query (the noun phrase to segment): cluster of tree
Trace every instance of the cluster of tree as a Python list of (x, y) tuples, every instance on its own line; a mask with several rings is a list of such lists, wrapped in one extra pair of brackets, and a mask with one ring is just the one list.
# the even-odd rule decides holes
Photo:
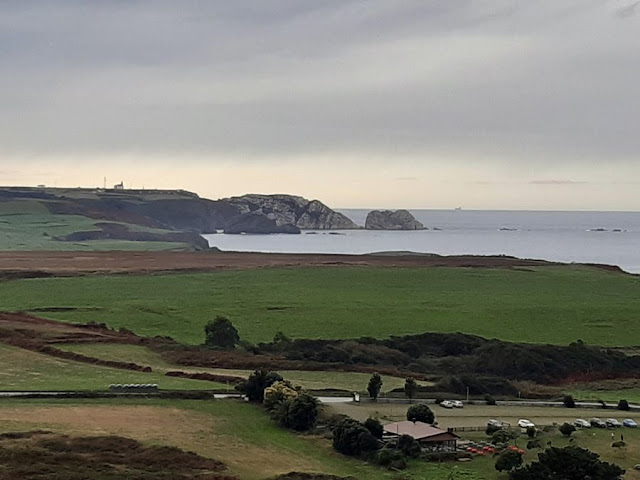
[(283, 377), (277, 373), (260, 369), (253, 372), (246, 381), (239, 384), (236, 388), (245, 395), (251, 402), (262, 402), (272, 416), (281, 426), (298, 431), (304, 431), (314, 428), (318, 417), (319, 408), (317, 399), (305, 393), (299, 388), (295, 388), (288, 382), (284, 381)]
[(299, 388), (294, 388), (289, 382), (283, 381), (279, 381), (264, 390), (264, 405), (271, 414), (272, 418), (278, 422), (281, 426), (298, 431), (306, 431), (311, 429), (315, 426), (318, 415), (318, 403), (317, 399), (305, 393)]
[[(332, 424), (333, 448), (342, 454), (360, 457), (387, 468), (398, 470), (406, 467), (408, 458), (417, 458), (421, 452), (420, 446), (414, 438), (408, 435), (402, 435), (398, 437), (395, 443), (388, 443), (383, 446), (381, 442), (384, 430), (378, 419), (369, 418), (363, 424), (349, 417), (343, 416)], [(428, 406), (423, 404), (418, 404), (410, 406), (406, 413), (407, 420), (428, 423), (433, 423), (435, 419), (434, 414)]]
[(524, 344), (484, 339), (473, 335), (427, 333), (419, 335), (401, 336), (383, 340), (368, 338), (345, 340), (308, 340), (302, 339), (261, 343), (256, 347), (259, 352), (280, 354), (291, 360), (356, 365), (374, 365), (407, 369), (413, 372), (442, 375), (474, 375), (543, 382), (564, 378), (573, 373), (588, 374), (617, 374), (635, 371), (640, 367), (640, 357), (628, 356), (621, 352), (587, 345), (580, 341), (564, 346)]
[(216, 316), (214, 320), (208, 322), (204, 327), (205, 333), (205, 345), (209, 347), (228, 349), (233, 349), (240, 341), (239, 333), (230, 320), (223, 316)]
[(586, 479), (595, 480), (620, 480), (625, 472), (621, 467), (600, 460), (598, 455), (586, 449), (574, 446), (570, 446), (562, 448), (552, 447), (540, 453), (537, 460), (524, 467), (512, 470), (509, 475), (510, 480), (582, 480)]

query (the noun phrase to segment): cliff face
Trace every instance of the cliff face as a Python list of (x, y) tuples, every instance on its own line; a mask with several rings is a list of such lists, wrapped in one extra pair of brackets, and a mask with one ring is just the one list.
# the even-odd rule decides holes
[(360, 228), (345, 216), (334, 211), (318, 200), (310, 201), (298, 196), (288, 195), (264, 195), (252, 194), (218, 200), (203, 199), (190, 192), (178, 191), (134, 190), (70, 189), (0, 188), (0, 201), (13, 198), (30, 199), (41, 202), (52, 214), (80, 215), (102, 221), (127, 223), (162, 229), (199, 233), (215, 233), (220, 230), (230, 233), (300, 233), (300, 229), (355, 229)]
[(365, 224), (365, 229), (376, 230), (417, 230), (424, 229), (424, 225), (420, 222), (416, 220), (412, 214), (406, 210), (386, 211), (375, 210), (370, 212), (367, 216)]
[(219, 200), (218, 203), (235, 208), (242, 215), (250, 214), (263, 216), (274, 221), (276, 226), (281, 227), (287, 225), (295, 226), (299, 229), (315, 229), (322, 230), (345, 229), (355, 229), (360, 228), (345, 216), (331, 209), (318, 200), (310, 201), (298, 196), (288, 195), (269, 195), (250, 194), (239, 197), (235, 197)]

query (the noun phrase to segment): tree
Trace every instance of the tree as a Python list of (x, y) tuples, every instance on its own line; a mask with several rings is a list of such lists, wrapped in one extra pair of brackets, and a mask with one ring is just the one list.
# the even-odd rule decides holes
[(382, 379), (378, 373), (374, 373), (371, 377), (368, 384), (367, 389), (370, 397), (374, 400), (376, 400), (381, 390), (383, 383)]
[(377, 450), (379, 446), (378, 440), (359, 422), (351, 418), (347, 417), (338, 422), (333, 431), (333, 448), (342, 454), (354, 456), (360, 455), (367, 452), (371, 452)]
[(630, 407), (628, 401), (625, 399), (621, 399), (618, 403), (617, 409), (620, 410), (626, 411), (630, 410)]
[(368, 418), (364, 423), (364, 427), (377, 439), (382, 439), (384, 431), (383, 427), (379, 420), (372, 418)]
[(304, 393), (294, 398), (289, 398), (282, 403), (276, 410), (276, 414), (279, 422), (282, 426), (298, 431), (304, 431), (309, 430), (314, 427), (318, 416), (318, 400), (310, 395)]
[(415, 422), (417, 421), (430, 424), (433, 424), (435, 417), (431, 409), (427, 405), (423, 404), (418, 404), (412, 406), (408, 408), (406, 415), (407, 420)]
[(533, 462), (527, 466), (514, 471), (510, 473), (510, 480), (582, 480), (586, 479), (595, 480), (619, 480), (625, 471), (616, 465), (601, 461), (598, 455), (586, 449), (574, 446), (569, 446), (564, 448), (552, 447), (539, 454), (537, 462)]
[(415, 458), (419, 456), (420, 452), (420, 446), (416, 440), (412, 436), (404, 434), (399, 437), (397, 443), (397, 448), (406, 456), (411, 458)]
[(523, 455), (517, 451), (508, 449), (502, 453), (498, 456), (495, 465), (495, 469), (501, 472), (506, 471), (510, 471), (520, 467), (523, 462)]
[(404, 385), (404, 392), (406, 397), (411, 401), (414, 397), (417, 391), (418, 387), (418, 386), (416, 382), (413, 378), (407, 378)]
[(264, 398), (264, 390), (278, 381), (283, 381), (283, 377), (276, 372), (267, 371), (263, 369), (259, 369), (254, 371), (247, 380), (236, 387), (241, 392), (246, 395), (250, 401), (259, 402), (263, 402)]
[(566, 407), (569, 408), (575, 408), (575, 401), (572, 395), (565, 395), (563, 398), (563, 402)]
[(239, 343), (240, 340), (238, 332), (229, 319), (222, 316), (217, 316), (213, 321), (209, 321), (205, 326), (205, 346), (216, 347), (230, 349), (235, 348), (235, 345)]
[(560, 433), (564, 436), (566, 437), (570, 437), (572, 433), (576, 431), (576, 430), (575, 426), (569, 423), (565, 422), (559, 428)]

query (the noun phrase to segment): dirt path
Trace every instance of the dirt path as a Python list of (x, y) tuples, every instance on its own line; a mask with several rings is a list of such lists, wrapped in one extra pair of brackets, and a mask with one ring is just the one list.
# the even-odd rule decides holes
[(142, 273), (172, 271), (209, 271), (223, 269), (245, 269), (280, 266), (345, 266), (432, 267), (437, 266), (494, 268), (527, 267), (559, 264), (535, 260), (517, 259), (508, 257), (454, 256), (402, 255), (330, 255), (308, 254), (276, 254), (225, 252), (221, 253), (207, 252), (54, 252), (35, 251), (37, 252), (0, 252), (0, 276), (10, 278), (30, 276), (69, 275), (100, 273)]

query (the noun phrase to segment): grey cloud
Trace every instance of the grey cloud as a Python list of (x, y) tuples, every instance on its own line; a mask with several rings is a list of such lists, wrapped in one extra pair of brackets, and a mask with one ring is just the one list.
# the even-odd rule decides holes
[[(171, 152), (265, 155), (355, 152), (364, 156), (406, 154), (424, 157), (433, 154), (539, 164), (595, 162), (605, 157), (611, 162), (629, 162), (640, 148), (640, 139), (636, 131), (640, 101), (636, 85), (640, 70), (636, 48), (640, 39), (636, 2), (475, 0), (389, 2), (385, 0), (265, 1), (106, 2), (53, 0), (38, 2), (2, 2), (0, 14), (0, 151), (12, 153)], [(625, 23), (616, 19), (627, 11)]]
[(549, 179), (547, 180), (534, 180), (529, 182), (529, 184), (534, 185), (557, 185), (561, 186), (574, 185), (584, 185), (590, 182), (561, 179)]

